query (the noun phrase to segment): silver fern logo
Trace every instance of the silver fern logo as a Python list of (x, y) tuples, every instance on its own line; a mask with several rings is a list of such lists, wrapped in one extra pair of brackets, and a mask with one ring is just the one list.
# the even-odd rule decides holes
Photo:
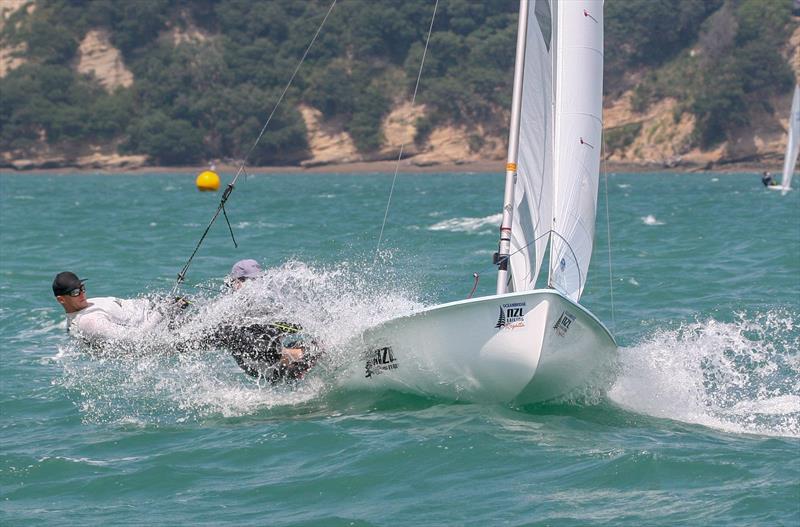
[(504, 327), (506, 324), (506, 320), (503, 308), (501, 306), (499, 309), (500, 312), (498, 320), (495, 326), (498, 329)]
[(524, 310), (526, 306), (525, 302), (504, 304), (499, 307), (499, 316), (495, 328), (498, 329), (504, 328), (511, 329), (524, 326)]

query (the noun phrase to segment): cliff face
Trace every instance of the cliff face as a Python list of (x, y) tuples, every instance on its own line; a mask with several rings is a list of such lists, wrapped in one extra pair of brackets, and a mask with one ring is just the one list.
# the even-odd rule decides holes
[[(709, 150), (700, 150), (695, 141), (696, 118), (675, 97), (665, 97), (644, 108), (637, 108), (635, 86), (617, 95), (609, 95), (604, 102), (605, 158), (613, 162), (666, 167), (689, 166), (701, 167), (734, 162), (759, 160), (778, 163), (783, 156), (791, 94), (779, 96), (749, 110), (749, 124)], [(396, 159), (402, 145), (404, 159), (419, 166), (504, 160), (507, 137), (487, 132), (479, 123), (469, 127), (451, 124), (432, 128), (422, 144), (415, 143), (416, 124), (428, 114), (424, 105), (413, 106), (407, 101), (397, 101), (382, 122), (383, 143), (377, 151), (367, 154), (360, 152), (341, 121), (324, 119), (321, 111), (306, 104), (297, 107), (306, 128), (309, 157), (301, 162), (302, 167), (367, 161)], [(119, 142), (90, 145), (63, 141), (54, 146), (43, 142), (25, 152), (0, 152), (0, 156), (6, 165), (19, 169), (67, 166), (82, 168), (132, 168), (148, 165), (148, 157), (141, 155), (119, 155)], [(136, 79), (125, 63), (119, 50), (113, 46), (106, 30), (95, 29), (87, 32), (79, 44), (72, 68), (79, 73), (91, 76), (108, 92), (134, 85)], [(25, 46), (0, 42), (0, 79), (25, 63)], [(205, 42), (213, 38), (190, 24), (175, 28), (163, 36), (177, 46), (184, 43)], [(782, 54), (793, 69), (796, 78), (800, 78), (800, 18), (796, 17), (792, 21), (796, 27), (788, 44)], [(3, 0), (0, 10), (0, 24), (5, 24), (13, 14), (21, 10), (31, 13), (37, 8), (33, 0)], [(704, 52), (699, 48), (691, 54)]]
[[(21, 65), (25, 62), (22, 57), (26, 51), (26, 46), (21, 44), (15, 45), (10, 45), (0, 42), (0, 78), (4, 77), (9, 71)], [(12, 15), (24, 8), (27, 13), (32, 13), (35, 9), (35, 4), (29, 0), (3, 0), (0, 4), (0, 30), (4, 29), (7, 22)]]
[(119, 87), (127, 87), (133, 84), (133, 76), (123, 62), (121, 54), (110, 42), (107, 31), (93, 30), (88, 32), (80, 44), (78, 51), (78, 61), (76, 68), (79, 73), (93, 75), (106, 90), (110, 92)]

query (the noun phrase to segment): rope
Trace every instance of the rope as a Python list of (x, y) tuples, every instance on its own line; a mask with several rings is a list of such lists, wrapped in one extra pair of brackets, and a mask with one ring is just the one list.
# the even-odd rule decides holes
[[(608, 258), (609, 280), (611, 307), (612, 329), (616, 333), (615, 312), (613, 286), (612, 257), (612, 249), (609, 205), (608, 182), (608, 173), (606, 167), (606, 160), (603, 158), (603, 171), (605, 186), (605, 198), (606, 218), (607, 228)], [(605, 136), (603, 136), (602, 150), (605, 151)]]
[(242, 173), (246, 173), (245, 170), (248, 159), (257, 146), (286, 94), (293, 82), (300, 68), (316, 40), (335, 5), (338, 0), (333, 0), (329, 8), (302, 56), (295, 69), (254, 142), (243, 158), (235, 175), (231, 183), (226, 188), (216, 211), (188, 260), (179, 273), (172, 291), (173, 297), (184, 280), (189, 267), (191, 263), (211, 228), (221, 212), (224, 214), (235, 246), (238, 247), (224, 208), (225, 203), (232, 192), (238, 179)]
[[(390, 206), (397, 177), (400, 163), (404, 151), (405, 141), (401, 145), (397, 160), (395, 165), (393, 178), (388, 199), (376, 249), (375, 257), (374, 261), (377, 261)], [(415, 103), (425, 60), (435, 18), (439, 0), (436, 0), (434, 7), (421, 61), (411, 102), (412, 110)]]
[(478, 285), (479, 279), (479, 273), (475, 272), (473, 275), (474, 281), (472, 289), (468, 295), (467, 298), (472, 298), (473, 295)]

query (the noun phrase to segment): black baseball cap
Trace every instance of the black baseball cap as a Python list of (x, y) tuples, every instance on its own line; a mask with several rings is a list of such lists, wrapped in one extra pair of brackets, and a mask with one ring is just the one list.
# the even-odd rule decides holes
[(65, 271), (56, 275), (52, 285), (54, 295), (57, 296), (65, 295), (73, 290), (81, 287), (86, 280), (84, 279), (79, 279), (78, 276), (71, 272)]

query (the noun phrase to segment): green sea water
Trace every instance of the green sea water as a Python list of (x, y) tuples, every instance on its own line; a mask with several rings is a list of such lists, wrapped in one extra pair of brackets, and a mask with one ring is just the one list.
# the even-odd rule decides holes
[[(67, 338), (62, 310), (49, 289), (55, 273), (69, 269), (88, 279), (88, 296), (166, 296), (218, 205), (220, 194), (197, 192), (189, 175), (112, 176), (67, 174), (0, 174), (0, 525), (800, 525), (800, 194), (765, 191), (756, 174), (610, 174), (601, 184), (595, 252), (582, 302), (610, 328), (621, 346), (618, 371), (610, 390), (527, 407), (466, 403), (395, 392), (358, 392), (340, 381), (340, 367), (321, 368), (295, 388), (268, 388), (242, 374), (227, 354), (209, 351), (180, 355), (158, 352), (160, 334), (111, 356), (89, 356)], [(371, 324), (420, 306), (467, 297), (479, 273), (478, 295), (495, 291), (491, 255), (496, 248), (503, 181), (502, 174), (427, 174), (398, 176), (379, 256), (376, 247), (393, 175), (389, 174), (275, 175), (254, 175), (239, 181), (226, 207), (237, 248), (221, 215), (193, 260), (183, 289), (200, 309), (211, 305), (222, 278), (238, 258), (255, 258), (268, 270), (263, 299), (303, 320), (305, 328), (335, 344), (340, 365), (360, 358), (341, 344)]]

